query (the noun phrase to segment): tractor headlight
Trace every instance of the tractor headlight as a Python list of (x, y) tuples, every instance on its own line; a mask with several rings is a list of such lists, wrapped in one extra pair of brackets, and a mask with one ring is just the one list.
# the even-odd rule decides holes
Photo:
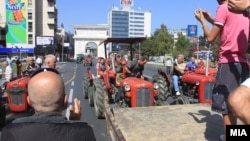
[(198, 86), (199, 85), (199, 81), (197, 81), (194, 83)]
[(97, 75), (97, 78), (101, 78), (101, 76), (99, 75)]
[(154, 89), (158, 89), (159, 88), (159, 84), (157, 83), (153, 83), (153, 85)]
[(126, 91), (130, 91), (131, 89), (130, 85), (129, 84), (125, 84), (124, 87), (125, 92)]

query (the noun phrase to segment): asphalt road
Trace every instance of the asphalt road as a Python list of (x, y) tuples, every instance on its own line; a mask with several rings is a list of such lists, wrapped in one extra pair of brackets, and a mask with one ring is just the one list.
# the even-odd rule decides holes
[[(71, 104), (73, 99), (76, 98), (80, 99), (81, 102), (82, 112), (81, 122), (86, 122), (93, 128), (97, 141), (111, 141), (110, 137), (106, 135), (106, 127), (105, 120), (101, 120), (96, 118), (95, 115), (93, 107), (92, 109), (88, 104), (88, 100), (84, 99), (82, 78), (83, 74), (86, 70), (86, 66), (84, 68), (82, 64), (77, 64), (74, 62), (69, 62), (65, 63), (59, 63), (58, 65), (59, 69), (58, 69), (61, 75), (64, 80), (65, 86), (65, 90), (68, 97), (68, 105), (67, 107)], [(13, 120), (19, 117), (29, 116), (33, 114), (33, 113), (29, 111), (20, 113), (14, 113), (10, 111), (9, 112), (8, 106), (6, 106), (7, 112), (6, 121), (4, 126), (11, 123)], [(69, 113), (67, 108), (61, 113), (67, 117), (68, 117)]]
[[(61, 75), (64, 80), (65, 86), (65, 90), (68, 97), (68, 103), (67, 107), (71, 104), (73, 99), (76, 98), (80, 99), (81, 102), (82, 112), (81, 122), (86, 122), (93, 128), (97, 141), (111, 141), (111, 139), (106, 133), (106, 128), (105, 119), (97, 119), (95, 115), (94, 108), (89, 106), (88, 102), (85, 98), (84, 100), (83, 89), (83, 75), (86, 71), (87, 67), (85, 67), (81, 64), (77, 64), (74, 62), (67, 62), (63, 63), (58, 63), (58, 69)], [(10, 111), (9, 110), (7, 106), (6, 105), (7, 111), (7, 118), (4, 126), (11, 123), (14, 119), (20, 117), (29, 116), (33, 114), (33, 113), (29, 111), (20, 113), (14, 113)], [(154, 66), (146, 66), (144, 72), (145, 75), (150, 78), (155, 74), (158, 68)], [(68, 109), (65, 109), (62, 114), (68, 117), (69, 113)], [(94, 74), (96, 74), (96, 70), (94, 66), (90, 68)]]

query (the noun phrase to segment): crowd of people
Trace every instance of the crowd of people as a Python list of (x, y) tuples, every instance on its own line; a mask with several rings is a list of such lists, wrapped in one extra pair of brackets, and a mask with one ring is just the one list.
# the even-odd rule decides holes
[[(12, 60), (10, 55), (7, 56), (6, 60), (1, 63), (0, 72), (0, 85), (10, 81), (10, 80), (14, 78), (18, 78), (22, 77), (24, 72), (28, 72), (35, 71), (38, 69), (46, 67), (49, 68), (56, 68), (57, 59), (55, 55), (49, 54), (44, 57), (42, 56), (37, 56), (36, 58), (32, 57), (27, 57), (27, 60), (28, 62), (25, 68), (20, 58), (18, 58), (14, 61)], [(16, 72), (13, 71), (15, 66), (16, 70)], [(16, 66), (13, 65), (15, 64)]]

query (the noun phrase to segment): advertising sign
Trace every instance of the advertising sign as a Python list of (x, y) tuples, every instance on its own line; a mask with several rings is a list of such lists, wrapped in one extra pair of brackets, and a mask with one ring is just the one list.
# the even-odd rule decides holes
[(133, 0), (120, 0), (121, 7), (122, 6), (130, 7), (133, 6)]
[(188, 36), (197, 36), (198, 31), (197, 26), (198, 25), (188, 25), (187, 30)]
[(7, 24), (6, 29), (7, 33), (6, 34), (6, 43), (26, 43), (27, 41), (27, 9), (26, 4), (27, 4), (26, 0), (6, 0), (6, 20)]
[(36, 36), (36, 46), (53, 46), (54, 44), (54, 37), (52, 36)]

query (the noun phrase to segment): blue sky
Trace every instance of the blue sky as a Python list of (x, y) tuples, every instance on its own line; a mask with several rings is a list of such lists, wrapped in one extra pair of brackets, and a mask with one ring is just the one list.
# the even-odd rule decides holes
[[(151, 32), (153, 33), (158, 27), (159, 29), (161, 24), (165, 24), (169, 29), (175, 29), (186, 28), (187, 25), (198, 24), (198, 34), (200, 35), (204, 33), (201, 29), (201, 25), (197, 21), (194, 16), (194, 10), (201, 8), (210, 12), (214, 17), (215, 15), (216, 9), (218, 5), (217, 0), (134, 0), (134, 4), (133, 9), (138, 9), (139, 8), (144, 11), (151, 11), (152, 15), (152, 27)], [(120, 6), (120, 0), (72, 0), (74, 1), (66, 0), (57, 0), (58, 16), (58, 25), (60, 26), (62, 22), (64, 26), (67, 31), (73, 31), (71, 25), (76, 24), (108, 24), (107, 20), (108, 12), (112, 6)]]

